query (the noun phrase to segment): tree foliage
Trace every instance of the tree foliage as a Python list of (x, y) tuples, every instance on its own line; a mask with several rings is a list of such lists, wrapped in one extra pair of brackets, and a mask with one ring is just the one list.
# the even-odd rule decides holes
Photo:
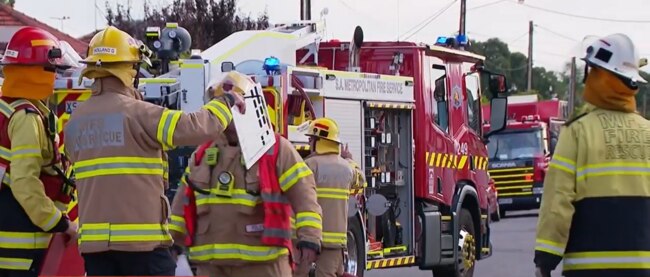
[(13, 8), (15, 4), (15, 0), (0, 0), (0, 3), (7, 5), (8, 5)]
[(115, 7), (106, 2), (107, 11), (106, 18), (109, 25), (114, 26), (140, 39), (144, 39), (146, 27), (151, 26), (164, 27), (166, 22), (176, 22), (182, 27), (186, 28), (192, 37), (192, 48), (206, 49), (234, 32), (244, 30), (264, 29), (268, 27), (268, 16), (266, 12), (255, 18), (250, 15), (242, 15), (236, 7), (236, 0), (175, 0), (169, 6), (155, 7), (147, 0), (144, 6), (144, 18), (136, 19), (132, 15), (130, 6), (126, 6), (118, 3)]
[[(485, 63), (485, 67), (491, 71), (505, 75), (508, 81), (510, 92), (512, 94), (538, 94), (541, 99), (548, 99), (555, 97), (567, 101), (570, 82), (570, 72), (571, 66), (569, 60), (561, 72), (550, 71), (543, 67), (534, 67), (532, 73), (532, 91), (526, 91), (527, 87), (527, 64), (528, 60), (527, 56), (519, 52), (511, 52), (507, 44), (497, 38), (492, 38), (485, 41), (472, 41), (468, 50), (486, 57)], [(578, 59), (576, 73), (576, 112), (584, 108), (584, 102), (582, 99), (584, 71), (584, 63)], [(650, 92), (650, 86), (641, 84), (639, 93), (637, 95), (637, 105), (638, 109), (646, 118), (650, 117), (650, 100), (648, 95)], [(650, 82), (650, 74), (641, 71), (641, 75)]]

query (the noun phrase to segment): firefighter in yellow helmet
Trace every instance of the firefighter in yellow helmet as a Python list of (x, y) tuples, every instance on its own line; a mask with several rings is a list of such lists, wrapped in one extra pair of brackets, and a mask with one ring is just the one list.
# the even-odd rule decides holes
[[(313, 120), (310, 125), (307, 135), (310, 139), (310, 147), (312, 154), (304, 160), (314, 173), (317, 186), (318, 201), (323, 210), (323, 248), (317, 261), (315, 270), (316, 276), (329, 277), (342, 276), (344, 272), (343, 265), (344, 255), (343, 251), (347, 245), (348, 202), (351, 189), (361, 187), (364, 182), (363, 174), (358, 167), (345, 147), (345, 151), (341, 152), (341, 142), (339, 138), (339, 128), (334, 120), (324, 117)], [(296, 271), (295, 276), (299, 277), (308, 276), (311, 264), (301, 264)]]
[[(236, 129), (231, 124), (222, 137), (203, 144), (193, 153), (172, 205), (171, 230), (176, 242), (189, 247), (188, 258), (197, 264), (197, 274), (202, 276), (237, 277), (257, 276), (284, 277), (292, 276), (292, 262), (313, 263), (321, 246), (322, 213), (317, 201), (314, 177), (311, 171), (289, 141), (282, 136), (276, 135), (276, 143), (248, 171), (244, 165)], [(236, 72), (230, 72), (225, 78), (223, 88), (243, 93), (243, 89), (255, 83), (248, 77)], [(298, 251), (305, 254), (299, 260), (291, 261), (291, 226), (290, 219), (292, 211), (297, 214)], [(218, 86), (215, 92), (218, 96), (222, 91)]]
[(534, 262), (537, 276), (550, 276), (550, 272), (563, 260), (563, 275), (569, 277), (650, 276), (649, 258), (650, 254), (650, 171), (650, 122), (636, 113), (635, 95), (639, 90), (638, 83), (647, 83), (639, 74), (639, 56), (630, 38), (622, 34), (614, 34), (599, 39), (590, 45), (584, 58), (589, 69), (585, 81), (584, 100), (593, 106), (589, 111), (566, 123), (562, 130), (546, 177), (537, 230)]
[(162, 152), (180, 146), (192, 146), (218, 137), (232, 121), (231, 107), (235, 105), (244, 113), (243, 99), (240, 94), (229, 91), (225, 92), (226, 97), (209, 101), (200, 111), (188, 114), (168, 109), (140, 100), (142, 96), (137, 90), (137, 69), (141, 63), (148, 61), (146, 47), (126, 33), (114, 27), (108, 27), (95, 35), (90, 42), (87, 59), (81, 61), (87, 65), (80, 76), (94, 79), (91, 97), (76, 108), (65, 127), (64, 148), (73, 163), (78, 190), (79, 220), (80, 227), (79, 248), (84, 260), (88, 276), (106, 275), (161, 275), (174, 276), (175, 263), (169, 251), (172, 241), (168, 230), (169, 202), (164, 193), (166, 188), (165, 177), (166, 159)]
[(14, 34), (9, 41), (1, 62), (5, 78), (0, 99), (0, 276), (38, 276), (45, 252), (53, 232), (64, 232), (73, 237), (76, 237), (77, 225), (69, 220), (63, 212), (70, 200), (67, 188), (71, 188), (62, 174), (65, 170), (58, 151), (59, 141), (55, 125), (50, 124), (56, 119), (43, 102), (53, 93), (56, 67), (63, 66), (63, 53), (58, 40), (51, 34), (41, 29), (33, 27), (23, 27)]

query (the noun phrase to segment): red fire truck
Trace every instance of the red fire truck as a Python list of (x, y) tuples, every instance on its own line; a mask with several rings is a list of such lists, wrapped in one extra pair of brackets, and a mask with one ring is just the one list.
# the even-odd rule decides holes
[[(498, 195), (499, 216), (504, 217), (506, 212), (510, 210), (525, 210), (538, 208), (541, 202), (543, 181), (552, 154), (559, 135), (560, 128), (568, 116), (568, 109), (567, 102), (555, 99), (551, 100), (539, 101), (536, 95), (508, 96), (508, 120), (506, 129), (490, 138), (488, 146), (489, 154), (489, 174), (494, 179)], [(484, 115), (490, 113), (490, 108), (486, 105), (482, 107)], [(485, 123), (483, 128), (488, 131), (491, 124)]]

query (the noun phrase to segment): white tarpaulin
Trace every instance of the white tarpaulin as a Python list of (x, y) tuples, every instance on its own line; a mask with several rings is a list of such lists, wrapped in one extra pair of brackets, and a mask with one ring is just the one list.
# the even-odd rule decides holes
[(241, 148), (246, 168), (250, 169), (259, 159), (275, 142), (275, 136), (269, 120), (266, 103), (263, 95), (262, 86), (258, 83), (245, 89), (246, 113), (242, 115), (236, 107), (232, 108), (233, 119)]
[(177, 261), (176, 269), (175, 272), (175, 276), (194, 276), (194, 275), (189, 264), (187, 257), (184, 255), (179, 255)]

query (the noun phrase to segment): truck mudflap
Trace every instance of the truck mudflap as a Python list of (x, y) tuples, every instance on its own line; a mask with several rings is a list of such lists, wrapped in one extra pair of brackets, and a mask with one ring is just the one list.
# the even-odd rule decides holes
[(442, 249), (442, 216), (437, 206), (428, 205), (421, 201), (417, 207), (417, 211), (422, 223), (422, 247), (421, 252), (422, 254), (419, 263), (419, 268), (423, 270), (431, 269), (435, 266), (440, 264), (442, 257), (441, 253)]

